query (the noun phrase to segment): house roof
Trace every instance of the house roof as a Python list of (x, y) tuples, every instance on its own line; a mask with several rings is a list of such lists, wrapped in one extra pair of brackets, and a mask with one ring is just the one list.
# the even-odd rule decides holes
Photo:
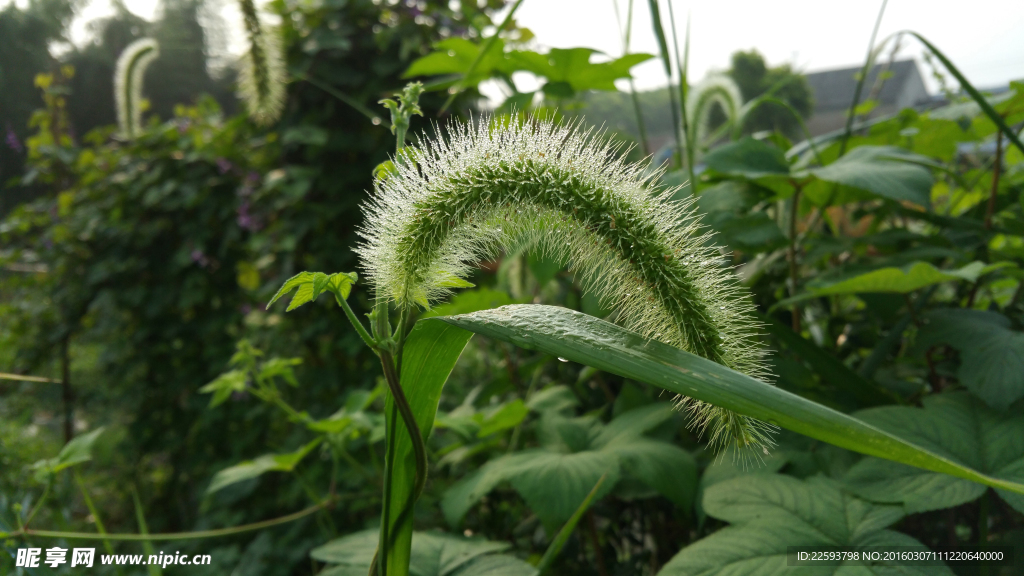
[[(857, 82), (856, 76), (861, 70), (860, 66), (806, 74), (806, 78), (814, 96), (815, 110), (817, 112), (849, 108)], [(892, 62), (889, 69), (893, 74), (883, 85), (877, 99), (881, 105), (895, 104), (907, 80), (913, 75), (919, 75), (915, 60), (908, 59)], [(887, 64), (877, 64), (872, 68), (864, 85), (860, 99), (861, 103), (867, 99), (878, 75)]]

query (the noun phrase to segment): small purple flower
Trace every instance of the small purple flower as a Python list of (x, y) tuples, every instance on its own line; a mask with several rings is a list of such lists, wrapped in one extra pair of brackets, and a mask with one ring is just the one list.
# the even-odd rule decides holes
[(237, 192), (239, 197), (248, 198), (253, 193), (260, 182), (261, 177), (259, 173), (255, 171), (251, 171), (247, 174), (242, 186), (241, 186)]
[(239, 227), (248, 231), (256, 231), (259, 227), (256, 218), (249, 213), (250, 204), (246, 201), (244, 201), (238, 206), (236, 213), (237, 214), (236, 221)]
[(16, 133), (12, 130), (9, 123), (6, 128), (6, 135), (5, 140), (8, 147), (13, 150), (19, 154), (23, 152), (24, 148), (22, 144), (18, 138)]
[(230, 171), (233, 167), (232, 163), (226, 159), (222, 158), (217, 158), (216, 163), (219, 172), (223, 175)]
[(209, 261), (203, 251), (199, 249), (193, 249), (190, 255), (193, 262), (204, 268), (208, 265)]

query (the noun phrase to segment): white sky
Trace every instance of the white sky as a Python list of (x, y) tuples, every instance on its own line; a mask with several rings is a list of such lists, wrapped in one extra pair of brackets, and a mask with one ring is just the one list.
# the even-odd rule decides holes
[[(672, 1), (681, 43), (688, 13), (691, 21), (690, 66), (692, 82), (701, 79), (708, 71), (727, 68), (732, 51), (757, 47), (771, 65), (791, 62), (798, 70), (813, 71), (861, 64), (881, 0), (731, 0), (725, 1), (661, 0), (663, 23), (668, 27), (668, 1)], [(1010, 79), (1024, 79), (1024, 4), (1019, 0), (889, 0), (878, 39), (907, 28), (918, 32), (935, 44), (980, 88), (1003, 85)], [(525, 0), (516, 15), (519, 24), (533, 30), (539, 48), (590, 47), (615, 57), (622, 54), (621, 34), (616, 24), (613, 0)], [(646, 0), (635, 0), (631, 51), (658, 54)], [(238, 8), (233, 0), (211, 0), (229, 26), (228, 51), (239, 52), (243, 45)], [(77, 43), (87, 38), (86, 21), (112, 13), (111, 0), (91, 0), (73, 24), (72, 35)], [(652, 60), (633, 68), (639, 90), (663, 86), (666, 81), (660, 60)], [(129, 9), (146, 19), (154, 17), (158, 0), (125, 0)], [(923, 48), (914, 40), (906, 40), (900, 55), (919, 58)], [(933, 92), (937, 88), (928, 69), (920, 70)], [(527, 77), (516, 76), (521, 89), (531, 89)], [(629, 0), (617, 0), (624, 19)], [(1, 7), (13, 0), (0, 0)]]

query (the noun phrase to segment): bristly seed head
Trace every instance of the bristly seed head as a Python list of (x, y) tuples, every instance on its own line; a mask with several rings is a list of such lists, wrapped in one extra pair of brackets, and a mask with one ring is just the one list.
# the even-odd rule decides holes
[[(365, 221), (358, 250), (366, 276), (380, 295), (396, 301), (399, 306), (426, 305), (444, 299), (482, 261), (526, 248), (566, 261), (588, 291), (595, 293), (605, 307), (618, 309), (617, 322), (632, 330), (760, 379), (769, 376), (764, 364), (765, 349), (758, 339), (751, 301), (730, 272), (717, 266), (719, 255), (689, 202), (672, 201), (677, 189), (655, 190), (660, 171), (648, 172), (645, 165), (625, 163), (603, 137), (576, 124), (562, 125), (540, 120), (505, 120), (450, 125), (448, 137), (427, 141), (412, 155), (415, 161), (395, 162), (397, 170), (375, 181), (375, 195), (363, 206)], [(697, 400), (679, 397), (678, 404), (690, 412), (692, 425), (702, 432), (708, 430), (713, 447), (760, 448), (773, 445), (770, 425)], [(636, 286), (643, 297), (632, 296), (627, 286)]]

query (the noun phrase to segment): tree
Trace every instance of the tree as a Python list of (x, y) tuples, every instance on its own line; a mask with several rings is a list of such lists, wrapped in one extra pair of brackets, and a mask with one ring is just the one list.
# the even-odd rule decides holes
[[(731, 67), (728, 73), (738, 85), (746, 102), (769, 92), (773, 96), (787, 103), (804, 118), (808, 117), (813, 107), (812, 94), (805, 78), (793, 70), (789, 63), (769, 68), (766, 64), (764, 58), (755, 48), (749, 51), (736, 51), (731, 58)], [(779, 106), (767, 104), (753, 111), (749, 116), (744, 127), (744, 133), (752, 133), (765, 130), (777, 130), (790, 136), (802, 137), (797, 119), (788, 111)]]

